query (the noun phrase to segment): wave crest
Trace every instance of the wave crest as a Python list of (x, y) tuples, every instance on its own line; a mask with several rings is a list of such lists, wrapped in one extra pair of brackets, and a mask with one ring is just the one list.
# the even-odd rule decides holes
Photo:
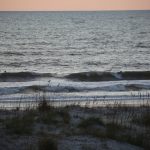
[(150, 71), (127, 71), (125, 72), (86, 72), (74, 73), (66, 76), (67, 79), (75, 80), (80, 81), (86, 81), (90, 82), (95, 81), (109, 81), (126, 80), (149, 80), (150, 78)]
[(36, 78), (45, 77), (52, 77), (53, 75), (49, 73), (41, 73), (27, 72), (3, 72), (5, 73), (0, 73), (0, 82), (16, 82), (16, 81), (20, 82), (25, 81), (32, 80)]

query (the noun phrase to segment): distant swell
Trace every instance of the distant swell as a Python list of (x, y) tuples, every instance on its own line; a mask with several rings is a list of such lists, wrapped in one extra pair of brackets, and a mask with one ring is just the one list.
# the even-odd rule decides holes
[(4, 73), (0, 73), (0, 82), (17, 82), (15, 81), (20, 82), (25, 81), (32, 80), (36, 78), (45, 77), (52, 77), (53, 75), (49, 73), (41, 73), (27, 72), (6, 72)]
[[(61, 77), (63, 78), (64, 78), (75, 81), (88, 82), (105, 81), (113, 81), (130, 80), (150, 80), (150, 71), (128, 71), (124, 72), (84, 72), (74, 73), (64, 76)], [(27, 72), (6, 72), (4, 73), (0, 73), (0, 82), (21, 82), (30, 81), (34, 80), (38, 78), (53, 77), (58, 77), (56, 74), (47, 73), (43, 73)], [(62, 76), (58, 76), (60, 77)]]
[(136, 47), (139, 48), (150, 48), (150, 43), (143, 43), (141, 42), (137, 44)]
[(127, 80), (150, 80), (150, 71), (129, 71), (125, 72), (114, 72), (116, 73), (112, 72), (86, 72), (74, 73), (66, 76), (67, 79), (75, 80), (80, 81), (90, 82), (99, 81), (110, 81)]

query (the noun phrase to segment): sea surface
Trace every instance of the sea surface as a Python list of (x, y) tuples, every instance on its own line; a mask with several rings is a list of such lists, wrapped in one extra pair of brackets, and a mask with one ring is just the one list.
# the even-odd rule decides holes
[(100, 11), (98, 12), (0, 12), (0, 99), (2, 102), (19, 100), (21, 96), (24, 101), (34, 99), (34, 94), (41, 92), (48, 93), (53, 100), (81, 100), (111, 98), (125, 99), (128, 95), (132, 99), (130, 96), (141, 97), (142, 94), (149, 98), (150, 84), (150, 11)]

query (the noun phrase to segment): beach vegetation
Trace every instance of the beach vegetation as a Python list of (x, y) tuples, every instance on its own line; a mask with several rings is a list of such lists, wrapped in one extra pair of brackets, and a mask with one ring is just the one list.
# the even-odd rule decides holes
[(26, 134), (31, 134), (33, 130), (34, 116), (30, 113), (26, 113), (28, 114), (13, 117), (11, 118), (5, 119), (5, 129), (9, 131), (9, 133), (21, 135)]
[(47, 101), (44, 95), (43, 95), (42, 99), (40, 99), (39, 103), (38, 101), (38, 105), (37, 109), (41, 112), (45, 112), (51, 110), (52, 106), (49, 104), (48, 99)]
[(47, 137), (42, 137), (44, 138), (40, 138), (38, 142), (38, 150), (58, 150), (57, 141), (55, 139)]

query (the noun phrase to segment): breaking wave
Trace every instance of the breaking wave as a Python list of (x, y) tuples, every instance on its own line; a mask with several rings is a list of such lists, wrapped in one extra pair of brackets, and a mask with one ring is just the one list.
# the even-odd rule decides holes
[(5, 73), (0, 73), (0, 82), (14, 82), (19, 81), (17, 82), (28, 81), (33, 80), (37, 78), (44, 77), (52, 77), (53, 75), (49, 73), (41, 73), (27, 72), (3, 72)]
[(123, 72), (119, 71), (121, 72), (85, 72), (73, 73), (63, 76), (65, 75), (60, 75), (49, 73), (44, 73), (26, 72), (8, 72), (0, 73), (0, 82), (16, 82), (29, 81), (33, 80), (37, 78), (52, 78), (50, 77), (57, 78), (62, 78), (74, 81), (86, 82), (90, 82), (113, 81), (130, 80), (150, 80), (150, 71), (129, 71)]
[(79, 81), (83, 81), (87, 82), (86, 81), (90, 82), (99, 81), (109, 81), (126, 80), (149, 80), (150, 78), (150, 71), (127, 71), (125, 72), (86, 72), (74, 73), (66, 76), (67, 79), (75, 80)]

